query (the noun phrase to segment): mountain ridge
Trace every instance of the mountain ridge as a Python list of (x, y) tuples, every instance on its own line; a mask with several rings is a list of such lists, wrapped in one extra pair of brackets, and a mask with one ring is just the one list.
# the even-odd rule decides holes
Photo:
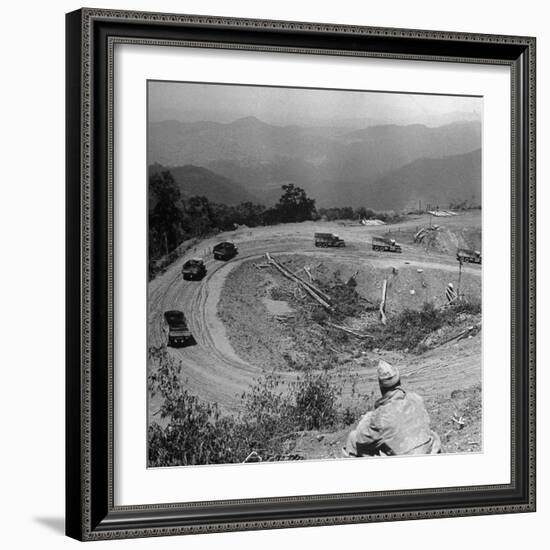
[(209, 201), (230, 205), (238, 204), (244, 202), (258, 202), (257, 198), (237, 183), (206, 168), (189, 164), (178, 167), (165, 167), (159, 164), (154, 164), (149, 167), (149, 175), (168, 170), (172, 175), (177, 187), (184, 198), (192, 196), (205, 196)]
[[(275, 126), (250, 115), (228, 123), (210, 122), (182, 122), (174, 120), (149, 123), (149, 161), (177, 171), (190, 166), (207, 169), (211, 174), (195, 175), (189, 180), (191, 168), (187, 168), (186, 182), (183, 174), (173, 174), (183, 189), (199, 191), (198, 180), (203, 177), (208, 194), (219, 201), (228, 200), (233, 203), (243, 200), (272, 204), (278, 200), (282, 184), (293, 183), (303, 188), (323, 206), (349, 205), (364, 197), (367, 189), (376, 190), (379, 180), (420, 159), (442, 159), (479, 150), (481, 146), (481, 123), (476, 121), (457, 121), (432, 128), (423, 124), (382, 124), (347, 132), (334, 127), (309, 128), (296, 125)], [(472, 191), (456, 189), (456, 199), (468, 199)], [(398, 173), (398, 178), (405, 186), (403, 174)], [(413, 164), (409, 169), (418, 170), (418, 166)], [(384, 204), (381, 194), (377, 201)], [(450, 194), (448, 188), (441, 196)]]

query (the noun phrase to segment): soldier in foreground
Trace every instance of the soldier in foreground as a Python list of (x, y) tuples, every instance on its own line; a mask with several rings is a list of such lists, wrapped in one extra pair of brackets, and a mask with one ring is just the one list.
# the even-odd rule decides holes
[(418, 394), (402, 388), (398, 369), (386, 362), (381, 360), (378, 366), (378, 375), (379, 385), (382, 395), (375, 404), (374, 410), (369, 412), (362, 417), (357, 426), (349, 435), (343, 454), (350, 457), (434, 454), (442, 452), (439, 436), (430, 429), (430, 420), (422, 399)]

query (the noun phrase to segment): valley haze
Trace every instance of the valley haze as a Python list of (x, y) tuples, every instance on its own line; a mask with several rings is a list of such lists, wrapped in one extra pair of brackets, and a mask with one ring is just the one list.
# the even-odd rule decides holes
[[(418, 208), (419, 204), (432, 204), (447, 208), (451, 204), (466, 203), (473, 207), (481, 203), (482, 98), (471, 97), (305, 89), (164, 82), (151, 81), (149, 85), (148, 163), (150, 171), (159, 172), (169, 168), (183, 196), (203, 195), (212, 201), (231, 205), (249, 201), (270, 206), (278, 201), (283, 184), (292, 183), (302, 188), (315, 200), (318, 207), (365, 206), (369, 208), (398, 210)], [(237, 117), (246, 110), (253, 115)], [(162, 115), (179, 117), (162, 120)], [(208, 119), (196, 120), (201, 115)]]

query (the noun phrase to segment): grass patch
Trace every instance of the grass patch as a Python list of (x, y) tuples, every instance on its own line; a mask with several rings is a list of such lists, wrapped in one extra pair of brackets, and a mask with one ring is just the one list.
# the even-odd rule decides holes
[(427, 336), (445, 327), (457, 326), (464, 321), (464, 317), (478, 315), (482, 312), (480, 302), (473, 302), (462, 301), (451, 307), (445, 308), (436, 308), (431, 302), (426, 302), (420, 310), (406, 309), (392, 317), (388, 317), (388, 325), (373, 325), (368, 329), (373, 338), (370, 342), (371, 347), (398, 350), (409, 350), (426, 351), (422, 345)]

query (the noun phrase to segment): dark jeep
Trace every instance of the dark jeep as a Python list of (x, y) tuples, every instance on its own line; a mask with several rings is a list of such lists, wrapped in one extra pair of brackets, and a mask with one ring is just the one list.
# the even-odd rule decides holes
[(182, 269), (182, 275), (184, 280), (200, 280), (206, 275), (207, 271), (203, 260), (199, 258), (193, 258), (184, 263)]
[(184, 313), (177, 310), (169, 310), (164, 313), (164, 318), (169, 327), (168, 334), (168, 341), (167, 345), (170, 347), (182, 347), (188, 344), (192, 341), (192, 335), (188, 328)]
[(232, 258), (237, 255), (238, 251), (237, 247), (233, 243), (229, 242), (223, 242), (214, 246), (213, 251), (214, 258), (218, 260), (222, 260), (226, 261)]

